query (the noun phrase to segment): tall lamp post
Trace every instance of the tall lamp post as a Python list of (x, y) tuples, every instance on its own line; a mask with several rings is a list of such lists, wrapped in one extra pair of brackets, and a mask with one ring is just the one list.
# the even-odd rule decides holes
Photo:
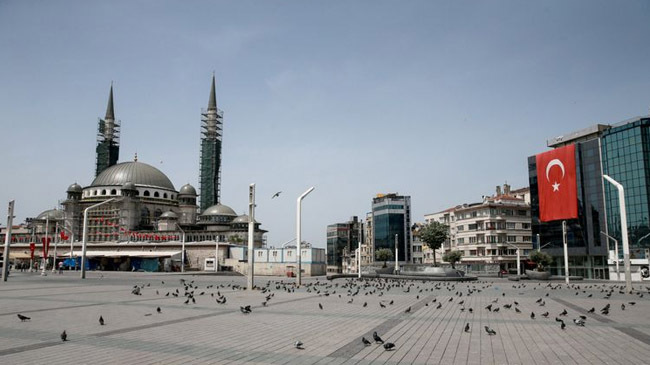
[(8, 205), (7, 228), (5, 238), (5, 242), (3, 258), (2, 276), (2, 280), (6, 282), (9, 274), (9, 257), (11, 237), (12, 231), (14, 207), (14, 200), (11, 200)]
[(181, 258), (181, 272), (183, 272), (184, 274), (185, 258), (185, 244), (186, 236), (185, 232), (180, 226), (177, 221), (176, 224), (177, 228), (181, 231), (181, 243), (182, 247)]
[(314, 187), (310, 187), (310, 188), (297, 198), (297, 214), (296, 221), (297, 219), (296, 236), (297, 258), (297, 285), (300, 286), (301, 284), (302, 273), (301, 264), (301, 204), (303, 199), (310, 193), (314, 190)]
[(87, 233), (88, 213), (91, 210), (96, 208), (100, 206), (111, 202), (117, 200), (116, 198), (111, 198), (104, 201), (93, 205), (89, 207), (84, 210), (83, 231), (82, 251), (81, 262), (81, 276), (80, 274), (81, 279), (85, 279), (86, 275), (86, 267), (85, 263), (86, 259), (87, 237)]
[(623, 185), (607, 175), (602, 175), (605, 179), (616, 187), (618, 191), (619, 204), (621, 228), (621, 232), (623, 247), (625, 272), (626, 290), (627, 294), (633, 291), (631, 280), (630, 255), (628, 238), (626, 213), (624, 189)]
[(254, 226), (255, 204), (255, 184), (253, 183), (249, 185), (249, 212), (248, 235), (248, 290), (252, 290), (254, 287)]

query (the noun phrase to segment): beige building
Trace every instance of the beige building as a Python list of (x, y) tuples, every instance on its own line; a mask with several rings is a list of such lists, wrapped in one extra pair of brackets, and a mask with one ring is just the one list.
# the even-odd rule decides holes
[[(460, 205), (441, 212), (425, 215), (425, 222), (437, 221), (446, 224), (450, 227), (450, 235), (448, 240), (437, 253), (437, 260), (445, 251), (456, 250), (462, 251), (463, 257), (460, 264), (471, 265), (472, 271), (497, 271), (503, 269), (516, 268), (517, 249), (520, 249), (521, 260), (524, 261), (532, 248), (531, 220), (530, 205), (526, 200), (529, 195), (526, 189), (511, 191), (509, 185), (505, 184), (503, 188), (497, 187), (495, 196), (483, 197), (483, 202)], [(433, 260), (426, 254), (432, 254), (425, 249), (424, 256), (425, 263)]]

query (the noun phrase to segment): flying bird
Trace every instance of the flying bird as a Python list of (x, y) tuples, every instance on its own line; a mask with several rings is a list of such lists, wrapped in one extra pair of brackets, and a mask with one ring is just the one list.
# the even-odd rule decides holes
[(17, 314), (18, 318), (22, 321), (24, 322), (25, 321), (30, 321), (31, 319), (32, 318), (19, 314)]
[(279, 191), (277, 192), (273, 195), (271, 199), (273, 199), (277, 197), (279, 197), (279, 196), (282, 192), (283, 191)]

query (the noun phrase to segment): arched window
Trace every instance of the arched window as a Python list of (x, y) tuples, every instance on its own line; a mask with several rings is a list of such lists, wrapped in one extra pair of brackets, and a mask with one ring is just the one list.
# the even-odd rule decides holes
[(159, 192), (155, 191), (157, 192), (154, 192), (154, 197), (158, 198), (159, 196)]
[(140, 194), (140, 193), (137, 189), (136, 192), (136, 194), (134, 195), (139, 196)]
[(147, 190), (144, 191), (144, 196), (147, 197), (151, 196), (150, 195), (150, 192)]
[(95, 196), (99, 193), (98, 192), (96, 189), (93, 193), (94, 197)]
[(161, 216), (162, 214), (162, 213), (161, 209), (156, 209), (154, 213), (155, 218), (157, 218)]
[(167, 193), (164, 193), (163, 196), (163, 198), (167, 199), (168, 197)]
[(104, 188), (101, 192), (101, 195), (106, 195), (106, 191)]
[(112, 189), (111, 191), (111, 195), (117, 195), (117, 190), (116, 189)]

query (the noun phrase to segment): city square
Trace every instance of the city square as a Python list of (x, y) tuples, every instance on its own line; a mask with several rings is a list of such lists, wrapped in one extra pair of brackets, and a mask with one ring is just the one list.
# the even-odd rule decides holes
[[(295, 287), (295, 279), (279, 277), (256, 278), (256, 290), (245, 291), (245, 277), (235, 276), (92, 272), (82, 281), (76, 272), (45, 276), (17, 272), (0, 289), (0, 362), (4, 364), (134, 364), (246, 363), (281, 364), (600, 364), (646, 363), (650, 357), (650, 308), (648, 288), (638, 286), (634, 294), (621, 294), (621, 285), (604, 282), (577, 281), (568, 287), (562, 282), (513, 281), (493, 278), (467, 282), (449, 282), (343, 278), (332, 280), (321, 277), (307, 278), (300, 288)], [(394, 350), (388, 351), (372, 339), (374, 331), (384, 340), (395, 344)], [(573, 323), (580, 316), (586, 316), (584, 327)], [(195, 302), (184, 295), (186, 284)], [(608, 304), (612, 307), (606, 316), (600, 312)], [(486, 334), (485, 325), (495, 331), (495, 335)], [(251, 313), (243, 313), (240, 307), (250, 306)], [(17, 314), (28, 316), (30, 320), (20, 321)], [(67, 341), (61, 341), (60, 334), (66, 330)], [(303, 343), (303, 350), (294, 346), (297, 340)], [(228, 298), (225, 304), (216, 303), (222, 297)], [(362, 337), (372, 342), (367, 347), (362, 341)], [(555, 318), (565, 321), (564, 330)], [(133, 294), (134, 287), (140, 288), (140, 295)], [(106, 323), (99, 325), (100, 315)]]

